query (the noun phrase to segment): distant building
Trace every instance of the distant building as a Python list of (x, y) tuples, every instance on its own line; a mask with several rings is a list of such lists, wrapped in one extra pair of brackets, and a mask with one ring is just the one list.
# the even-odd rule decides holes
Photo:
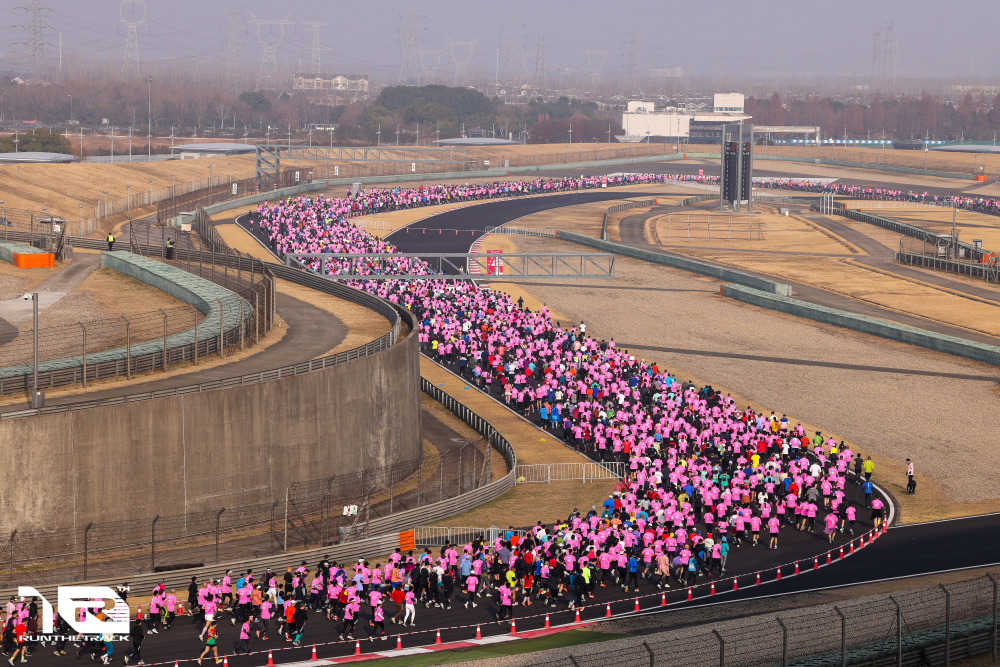
[(741, 122), (751, 117), (744, 113), (745, 96), (741, 93), (715, 93), (712, 110), (691, 109), (672, 107), (656, 111), (653, 102), (639, 101), (629, 101), (623, 114), (622, 125), (625, 134), (618, 139), (623, 142), (665, 142), (676, 141), (688, 143), (713, 143), (721, 140), (721, 129), (724, 124)]
[(327, 75), (312, 73), (294, 73), (293, 78), (293, 91), (302, 94), (307, 95), (317, 103), (333, 105), (347, 104), (369, 98), (370, 83), (367, 75)]

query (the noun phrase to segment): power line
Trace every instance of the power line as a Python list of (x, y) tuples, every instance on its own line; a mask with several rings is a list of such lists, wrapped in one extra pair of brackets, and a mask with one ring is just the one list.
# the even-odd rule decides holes
[[(120, 12), (120, 22), (125, 24), (128, 28), (128, 32), (122, 68), (122, 78), (126, 81), (141, 75), (137, 32), (137, 28), (146, 23), (147, 6), (145, 0), (121, 0), (119, 8)], [(130, 10), (126, 16), (126, 6)], [(141, 17), (139, 14), (141, 9)]]
[(52, 46), (45, 40), (45, 31), (54, 29), (43, 20), (43, 12), (52, 12), (49, 8), (42, 6), (39, 0), (31, 0), (27, 6), (19, 6), (14, 9), (26, 12), (29, 16), (25, 23), (15, 27), (23, 30), (26, 38), (20, 43), (26, 47), (26, 53), (28, 61), (29, 75), (29, 81), (33, 83), (42, 82), (45, 63), (44, 58), (44, 47), (47, 45)]

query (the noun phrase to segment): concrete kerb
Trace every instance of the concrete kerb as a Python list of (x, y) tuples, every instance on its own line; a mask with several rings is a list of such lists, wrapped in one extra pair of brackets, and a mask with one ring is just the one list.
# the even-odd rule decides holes
[(742, 285), (724, 284), (722, 295), (742, 302), (808, 319), (845, 328), (880, 337), (990, 364), (1000, 367), (1000, 347), (972, 341), (888, 321), (882, 320), (763, 291)]
[(757, 290), (785, 296), (791, 296), (791, 285), (771, 281), (764, 278), (740, 271), (685, 257), (646, 250), (612, 242), (604, 241), (573, 232), (558, 231), (557, 238), (609, 252), (704, 275), (740, 284)]

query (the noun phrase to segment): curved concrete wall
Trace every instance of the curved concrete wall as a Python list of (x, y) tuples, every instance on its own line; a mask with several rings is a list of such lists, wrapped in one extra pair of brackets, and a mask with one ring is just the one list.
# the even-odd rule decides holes
[(0, 422), (0, 438), (10, 465), (0, 467), (0, 500), (5, 508), (0, 531), (81, 527), (91, 521), (102, 522), (218, 509), (282, 499), (289, 483), (355, 472), (421, 456), (419, 352), (412, 321), (409, 336), (381, 353), (317, 371), (254, 385)]

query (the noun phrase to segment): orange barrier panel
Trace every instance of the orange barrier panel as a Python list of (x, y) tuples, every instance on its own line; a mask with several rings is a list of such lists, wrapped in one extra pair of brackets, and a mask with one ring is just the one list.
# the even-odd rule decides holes
[(407, 531), (403, 531), (399, 533), (399, 547), (401, 551), (406, 552), (415, 549), (415, 530), (409, 530)]
[(54, 267), (54, 255), (51, 253), (13, 253), (13, 260), (12, 264), (17, 268), (47, 268)]

